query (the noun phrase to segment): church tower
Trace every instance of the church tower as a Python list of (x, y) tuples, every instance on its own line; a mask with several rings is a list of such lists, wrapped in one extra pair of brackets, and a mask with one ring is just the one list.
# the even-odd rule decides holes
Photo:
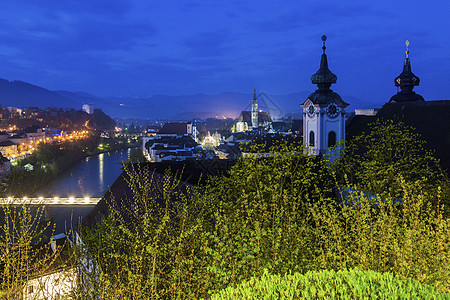
[(340, 95), (334, 92), (330, 88), (331, 84), (337, 83), (337, 76), (330, 71), (328, 67), (327, 57), (325, 53), (325, 42), (327, 38), (324, 34), (322, 37), (323, 45), (323, 53), (321, 57), (320, 67), (318, 71), (312, 75), (311, 80), (313, 84), (317, 84), (318, 89), (308, 97), (304, 103), (300, 105), (303, 109), (303, 142), (309, 155), (322, 155), (328, 153), (328, 148), (337, 144), (341, 141), (345, 139), (345, 108), (349, 105), (341, 99)]
[(251, 120), (253, 129), (258, 129), (259, 126), (258, 121), (258, 104), (256, 94), (256, 90), (254, 87), (254, 92), (252, 102)]
[(402, 73), (394, 79), (395, 86), (400, 88), (396, 95), (392, 96), (388, 103), (411, 102), (425, 101), (421, 95), (417, 94), (413, 91), (414, 86), (418, 86), (421, 80), (417, 76), (412, 73), (411, 69), (411, 65), (409, 55), (409, 40), (406, 40), (405, 45), (406, 43), (406, 57), (404, 61), (404, 64)]

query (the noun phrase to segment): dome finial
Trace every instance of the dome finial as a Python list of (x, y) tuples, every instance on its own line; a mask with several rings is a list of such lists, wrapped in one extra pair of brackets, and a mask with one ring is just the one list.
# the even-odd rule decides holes
[(409, 40), (407, 40), (405, 41), (406, 49), (406, 58), (410, 57), (409, 56), (409, 44), (410, 44)]
[(320, 88), (324, 89), (328, 89), (329, 88), (331, 84), (336, 83), (337, 78), (336, 75), (331, 72), (328, 67), (327, 56), (325, 53), (326, 45), (325, 47), (325, 42), (327, 39), (326, 35), (322, 36), (323, 45), (322, 50), (323, 48), (323, 53), (321, 57), (320, 66), (319, 70), (314, 74), (312, 75), (311, 79), (313, 84), (318, 84)]
[(326, 50), (325, 41), (327, 40), (327, 36), (325, 35), (323, 35), (321, 39), (322, 39), (323, 43), (323, 48), (322, 46), (323, 52), (325, 55), (325, 48)]

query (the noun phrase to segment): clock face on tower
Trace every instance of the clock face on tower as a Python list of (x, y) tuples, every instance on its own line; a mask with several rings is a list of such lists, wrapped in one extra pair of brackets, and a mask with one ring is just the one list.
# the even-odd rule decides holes
[(313, 117), (314, 116), (315, 108), (313, 104), (310, 104), (308, 107), (308, 108), (307, 112), (310, 117)]
[(337, 106), (335, 105), (337, 104), (331, 103), (327, 106), (326, 110), (327, 114), (330, 118), (335, 118), (338, 114), (339, 110)]

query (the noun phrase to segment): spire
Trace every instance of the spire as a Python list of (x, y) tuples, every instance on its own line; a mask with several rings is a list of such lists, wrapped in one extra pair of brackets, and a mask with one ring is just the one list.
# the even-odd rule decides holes
[(409, 58), (409, 42), (410, 44), (409, 40), (406, 40), (405, 44), (406, 46), (406, 58)]
[(252, 103), (251, 120), (253, 129), (257, 129), (259, 127), (258, 116), (258, 106), (256, 94), (256, 88), (254, 88)]
[(400, 91), (395, 95), (391, 98), (389, 102), (403, 102), (420, 101), (424, 101), (423, 97), (417, 94), (413, 90), (414, 86), (419, 86), (420, 80), (416, 75), (412, 73), (411, 69), (411, 65), (409, 55), (409, 47), (410, 43), (407, 39), (405, 43), (406, 47), (406, 52), (405, 50), (406, 56), (404, 62), (403, 69), (402, 73), (394, 79), (395, 86), (400, 87)]
[(325, 42), (327, 39), (326, 35), (322, 36), (323, 45), (322, 50), (323, 48), (323, 53), (321, 57), (320, 67), (318, 71), (314, 74), (312, 75), (311, 79), (313, 84), (317, 84), (320, 90), (321, 89), (329, 89), (330, 85), (337, 82), (337, 76), (330, 71), (328, 67), (327, 57), (325, 53), (326, 45), (325, 47)]
[(336, 83), (338, 77), (330, 71), (328, 67), (327, 56), (325, 52), (326, 48), (325, 42), (327, 38), (324, 34), (322, 37), (323, 44), (322, 48), (323, 52), (321, 56), (320, 68), (316, 73), (311, 76), (312, 83), (317, 84), (318, 88), (315, 92), (308, 96), (307, 100), (311, 100), (313, 104), (328, 105), (331, 101), (343, 108), (348, 106), (337, 93), (333, 92), (330, 88), (331, 84)]
[(399, 86), (402, 91), (412, 91), (412, 90), (414, 86), (418, 86), (420, 82), (420, 80), (417, 76), (412, 73), (411, 69), (411, 65), (409, 55), (409, 40), (405, 41), (406, 47), (406, 56), (404, 61), (403, 72), (398, 76), (394, 79), (395, 86)]

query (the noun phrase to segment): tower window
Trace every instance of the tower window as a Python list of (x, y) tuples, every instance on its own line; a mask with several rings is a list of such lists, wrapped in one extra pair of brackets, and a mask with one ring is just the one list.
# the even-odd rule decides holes
[(336, 143), (336, 133), (334, 131), (330, 131), (328, 135), (328, 147), (331, 147), (335, 145)]
[(313, 147), (315, 146), (315, 142), (314, 141), (315, 138), (314, 131), (310, 131), (309, 138), (309, 145)]

